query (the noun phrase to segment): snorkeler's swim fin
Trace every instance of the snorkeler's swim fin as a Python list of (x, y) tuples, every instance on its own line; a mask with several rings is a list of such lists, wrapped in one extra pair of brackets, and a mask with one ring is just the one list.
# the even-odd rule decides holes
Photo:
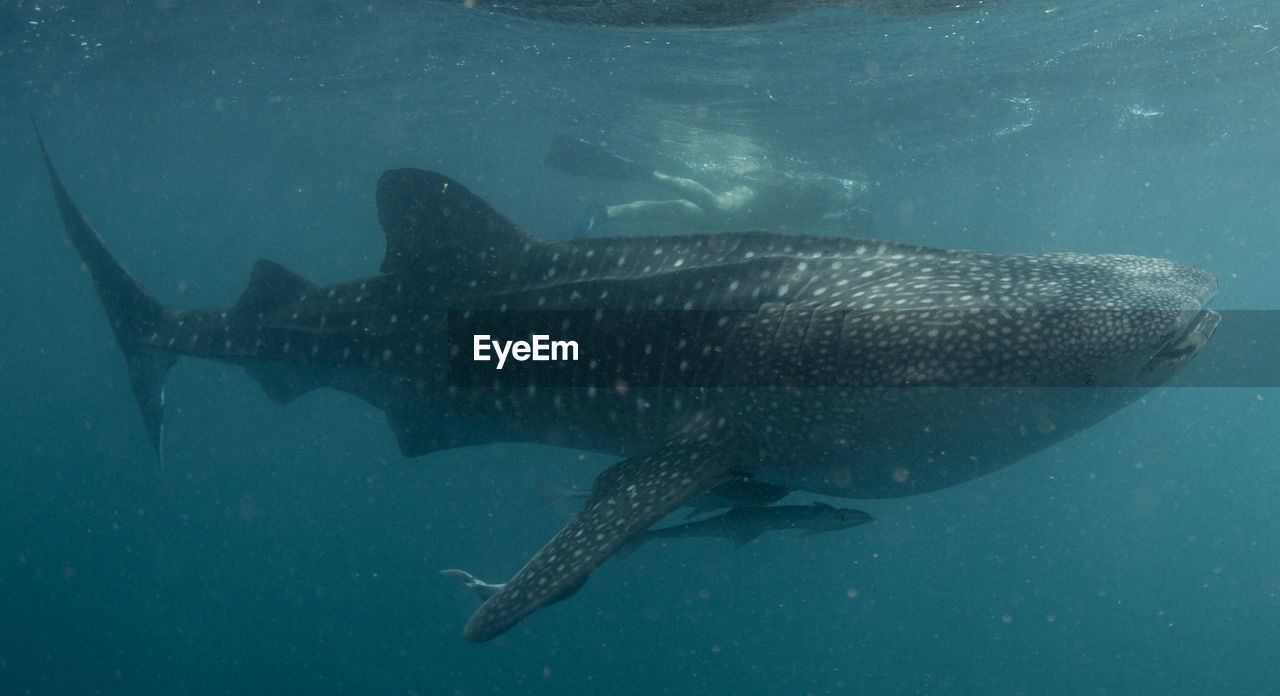
[(588, 204), (590, 208), (582, 221), (573, 232), (573, 238), (581, 238), (599, 230), (609, 219), (608, 208), (598, 201), (593, 201)]
[(552, 139), (548, 153), (544, 159), (545, 165), (566, 173), (602, 180), (634, 180), (647, 181), (652, 175), (655, 168), (609, 151), (600, 145), (584, 139), (561, 135), (556, 135)]

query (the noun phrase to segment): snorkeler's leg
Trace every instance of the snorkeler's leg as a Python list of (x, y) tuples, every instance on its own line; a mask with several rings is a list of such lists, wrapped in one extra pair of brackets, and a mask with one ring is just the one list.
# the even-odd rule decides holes
[(689, 199), (695, 205), (707, 210), (715, 210), (721, 207), (720, 197), (714, 192), (701, 183), (689, 178), (668, 175), (655, 170), (652, 175), (652, 180), (657, 184), (681, 194), (684, 198)]
[(693, 226), (704, 226), (707, 222), (707, 213), (692, 201), (680, 199), (660, 201), (642, 200), (625, 204), (606, 206), (607, 220), (654, 221), (671, 221)]

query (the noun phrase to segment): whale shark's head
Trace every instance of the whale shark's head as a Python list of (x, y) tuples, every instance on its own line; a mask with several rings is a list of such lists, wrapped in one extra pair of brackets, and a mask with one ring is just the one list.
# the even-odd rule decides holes
[(1217, 278), (1201, 268), (1165, 259), (1143, 259), (1142, 270), (1134, 270), (1131, 275), (1136, 297), (1150, 297), (1149, 306), (1162, 309), (1149, 312), (1157, 321), (1147, 333), (1147, 340), (1157, 344), (1150, 357), (1131, 379), (1136, 386), (1156, 386), (1163, 383), (1184, 367), (1208, 341), (1221, 320), (1219, 313), (1206, 308), (1218, 289)]
[[(1132, 387), (1156, 387), (1169, 379), (1198, 353), (1220, 321), (1220, 316), (1206, 307), (1217, 291), (1218, 281), (1212, 274), (1195, 266), (1167, 259), (1119, 255), (1086, 256), (1060, 255), (1062, 263), (1077, 266), (1077, 273), (1064, 274), (1071, 279), (1053, 319), (1061, 325), (1046, 332), (1050, 344), (1063, 349), (1065, 369), (1080, 369), (1085, 385)], [(1054, 342), (1054, 335), (1064, 337)]]
[(1107, 279), (1107, 289), (1095, 291), (1087, 287), (1079, 287), (1082, 325), (1078, 328), (1089, 341), (1103, 348), (1106, 356), (1097, 356), (1096, 381), (1101, 386), (1136, 386), (1147, 389), (1164, 383), (1199, 352), (1221, 320), (1219, 314), (1206, 308), (1217, 291), (1217, 278), (1199, 267), (1159, 258), (1132, 256), (1101, 256), (1092, 258)]
[(1167, 259), (1122, 255), (1065, 255), (1053, 255), (1069, 269), (1057, 276), (1067, 286), (1059, 299), (1052, 302), (1055, 327), (1049, 326), (1041, 333), (1052, 353), (1063, 356), (1058, 362), (1061, 385), (1151, 388), (1164, 383), (1191, 360), (1205, 344), (1220, 321), (1220, 315), (1206, 308), (1219, 286), (1216, 277), (1199, 267)]
[[(834, 374), (836, 386), (1049, 387), (1154, 387), (1166, 381), (1195, 355), (1216, 328), (1220, 316), (1205, 308), (1217, 290), (1217, 279), (1200, 268), (1180, 262), (1139, 256), (1068, 254), (1011, 255), (913, 250), (898, 246), (890, 259), (870, 259), (853, 269), (853, 277), (867, 282), (842, 286), (843, 280), (818, 289), (827, 312), (798, 313), (793, 334), (841, 337), (839, 365), (796, 375), (799, 384), (816, 383)], [(825, 346), (817, 339), (800, 364), (820, 364)], [(779, 332), (786, 322), (778, 319), (764, 328)]]

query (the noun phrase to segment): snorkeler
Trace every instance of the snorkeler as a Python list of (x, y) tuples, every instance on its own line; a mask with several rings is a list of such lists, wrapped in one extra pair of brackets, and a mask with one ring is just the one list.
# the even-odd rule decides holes
[(692, 179), (663, 173), (652, 167), (614, 153), (597, 144), (578, 138), (555, 136), (544, 162), (548, 166), (567, 173), (603, 180), (650, 183), (674, 192), (679, 198), (664, 200), (641, 200), (615, 205), (596, 205), (582, 231), (593, 231), (607, 221), (667, 221), (707, 230), (752, 229), (801, 229), (842, 213), (837, 211), (849, 194), (840, 180), (829, 177), (798, 177), (780, 174), (757, 177), (719, 193)]

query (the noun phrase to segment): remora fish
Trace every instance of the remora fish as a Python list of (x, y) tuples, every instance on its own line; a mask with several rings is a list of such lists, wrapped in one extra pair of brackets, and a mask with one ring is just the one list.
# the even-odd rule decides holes
[(474, 591), (482, 603), (487, 600), (503, 588), (505, 584), (497, 583), (489, 583), (478, 578), (465, 571), (458, 569), (448, 569), (440, 571), (441, 575), (455, 578)]
[[(267, 260), (256, 263), (246, 290), (233, 306), (190, 311), (171, 310), (139, 285), (114, 257), (74, 204), (45, 153), (58, 210), (110, 319), (153, 447), (161, 444), (163, 375), (181, 354), (241, 365), (279, 403), (321, 386), (345, 390), (384, 410), (405, 456), (492, 441), (546, 442), (624, 456), (598, 476), (583, 509), (469, 619), (463, 637), (476, 642), (498, 637), (540, 607), (574, 592), (615, 550), (696, 495), (740, 475), (792, 489), (850, 498), (902, 496), (952, 486), (995, 471), (1096, 423), (1169, 378), (1199, 351), (1220, 319), (1204, 307), (1216, 292), (1217, 279), (1198, 267), (1159, 258), (1064, 253), (1029, 255), (953, 251), (874, 241), (760, 233), (585, 239), (561, 243), (530, 237), (460, 184), (440, 174), (416, 169), (387, 170), (378, 181), (376, 205), (388, 248), (379, 275), (321, 287)], [(729, 335), (715, 322), (679, 338), (692, 356), (740, 340), (762, 374), (775, 367), (802, 376), (853, 373), (873, 380), (876, 388), (539, 389), (450, 388), (446, 312), (476, 307), (530, 309), (729, 308), (757, 317), (754, 331)], [(648, 345), (653, 328), (601, 327), (620, 348)], [(1027, 387), (1028, 376), (1048, 386)]]
[(731, 540), (736, 547), (743, 546), (766, 532), (793, 529), (804, 529), (804, 536), (845, 529), (875, 521), (872, 516), (859, 510), (838, 507), (817, 501), (809, 505), (749, 506), (734, 507), (715, 516), (671, 526), (647, 530), (634, 536), (615, 553), (619, 556), (628, 555), (643, 544), (653, 540), (692, 537), (717, 537)]

